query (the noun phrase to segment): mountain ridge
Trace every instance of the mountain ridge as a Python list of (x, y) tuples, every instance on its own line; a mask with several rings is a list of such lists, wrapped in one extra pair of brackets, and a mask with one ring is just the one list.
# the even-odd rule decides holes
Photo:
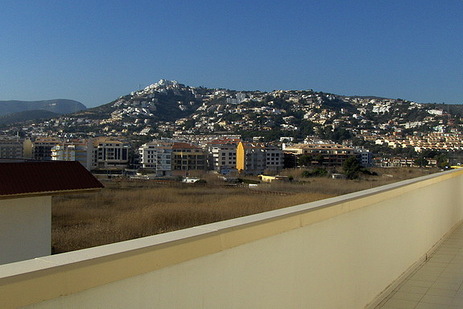
[(28, 121), (33, 120), (37, 121), (38, 120), (52, 119), (51, 118), (57, 117), (61, 114), (59, 114), (45, 110), (26, 110), (28, 111), (24, 111), (13, 113), (8, 114), (0, 116), (0, 125), (6, 125), (14, 123)]
[[(40, 130), (52, 134), (56, 132), (78, 134), (125, 136), (168, 137), (180, 134), (208, 134), (220, 132), (239, 134), (246, 138), (262, 137), (266, 140), (276, 140), (282, 137), (291, 137), (300, 140), (309, 135), (318, 135), (337, 141), (363, 135), (367, 132), (371, 135), (395, 132), (406, 134), (417, 132), (462, 132), (463, 124), (461, 117), (463, 105), (450, 108), (446, 105), (419, 103), (402, 99), (392, 99), (373, 96), (348, 96), (310, 90), (243, 91), (224, 89), (187, 86), (176, 81), (161, 80), (156, 83), (118, 98), (109, 103), (38, 123), (29, 127), (28, 131)], [(18, 124), (18, 129), (24, 128)]]
[(19, 100), (4, 100), (0, 101), (0, 116), (21, 112), (28, 111), (39, 110), (43, 110), (51, 112), (58, 114), (67, 114), (76, 112), (81, 110), (88, 109), (85, 105), (80, 102), (74, 100), (64, 99), (54, 99), (50, 100), (25, 101)]

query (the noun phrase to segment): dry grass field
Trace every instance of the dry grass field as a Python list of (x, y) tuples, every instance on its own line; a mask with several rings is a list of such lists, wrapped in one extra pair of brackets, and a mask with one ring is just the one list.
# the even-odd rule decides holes
[(104, 181), (106, 187), (101, 192), (77, 195), (67, 195), (54, 197), (52, 215), (52, 245), (54, 253), (66, 252), (185, 228), (300, 204), (357, 191), (435, 172), (436, 170), (403, 168), (399, 169), (376, 170), (380, 176), (371, 176), (358, 180), (348, 180), (324, 178), (299, 178), (301, 170), (286, 170), (283, 174), (294, 177), (294, 181), (290, 183), (260, 184), (258, 188), (252, 189), (241, 186), (227, 186), (215, 176), (204, 174), (207, 184), (195, 185), (172, 182), (122, 180)]

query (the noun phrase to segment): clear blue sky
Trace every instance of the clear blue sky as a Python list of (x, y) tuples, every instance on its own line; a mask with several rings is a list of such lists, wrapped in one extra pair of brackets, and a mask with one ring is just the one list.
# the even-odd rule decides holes
[(37, 100), (58, 98), (75, 99), (90, 107), (104, 104), (163, 78), (176, 80), (187, 85), (240, 90), (309, 89), (347, 95), (371, 95), (406, 99), (424, 103), (429, 102), (463, 103), (463, 0), (326, 0), (236, 1), (114, 0), (54, 0), (3, 0), (0, 11), (0, 100)]

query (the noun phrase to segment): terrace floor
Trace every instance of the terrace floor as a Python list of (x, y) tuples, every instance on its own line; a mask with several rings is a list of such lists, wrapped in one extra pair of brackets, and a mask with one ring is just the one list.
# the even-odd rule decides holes
[(463, 223), (440, 245), (427, 261), (408, 277), (376, 308), (379, 309), (399, 309), (403, 308), (426, 309), (430, 309), (463, 308)]

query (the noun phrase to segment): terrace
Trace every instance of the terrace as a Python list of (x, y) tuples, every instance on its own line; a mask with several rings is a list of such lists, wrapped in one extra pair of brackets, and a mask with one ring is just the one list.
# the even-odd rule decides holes
[(460, 253), (462, 246), (461, 236), (463, 169), (418, 178), (315, 202), (158, 235), (87, 249), (8, 264), (0, 265), (0, 308), (26, 307), (37, 308), (72, 307), (151, 308), (374, 308), (458, 308), (458, 304), (463, 273), (456, 263), (463, 262)]

